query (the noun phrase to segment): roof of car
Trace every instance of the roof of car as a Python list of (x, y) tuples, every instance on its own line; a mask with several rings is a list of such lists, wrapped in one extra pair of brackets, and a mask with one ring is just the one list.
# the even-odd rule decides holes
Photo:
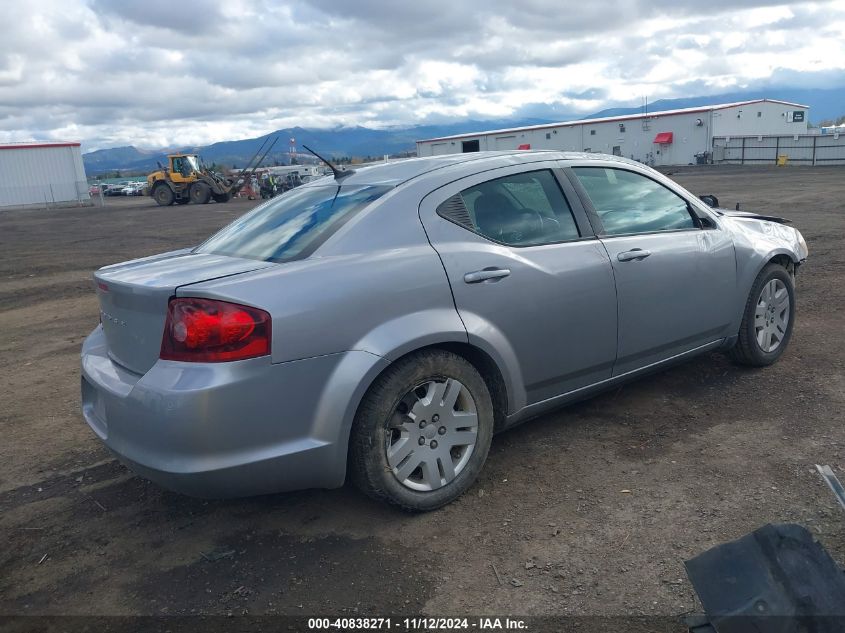
[[(342, 185), (390, 185), (395, 186), (431, 172), (442, 170), (446, 171), (460, 165), (465, 166), (469, 163), (474, 163), (480, 171), (497, 166), (504, 162), (517, 164), (536, 162), (546, 160), (569, 160), (610, 161), (628, 164), (640, 164), (625, 158), (603, 154), (574, 152), (565, 152), (550, 150), (515, 150), (511, 151), (489, 151), (444, 155), (400, 160), (359, 168), (351, 175), (343, 178)], [(307, 186), (317, 186), (331, 183), (330, 177), (312, 180)]]

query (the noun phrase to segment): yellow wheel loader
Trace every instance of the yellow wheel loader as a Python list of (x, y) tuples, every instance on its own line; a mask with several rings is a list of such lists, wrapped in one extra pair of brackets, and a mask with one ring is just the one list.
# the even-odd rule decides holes
[(238, 177), (224, 177), (205, 168), (197, 154), (187, 154), (183, 153), (168, 155), (168, 166), (162, 166), (159, 162), (159, 170), (147, 175), (148, 193), (160, 206), (189, 203), (204, 204), (212, 200), (219, 203), (228, 202), (249, 181), (257, 168), (272, 148), (278, 138), (277, 136), (248, 173), (249, 168), (268, 142), (268, 137)]

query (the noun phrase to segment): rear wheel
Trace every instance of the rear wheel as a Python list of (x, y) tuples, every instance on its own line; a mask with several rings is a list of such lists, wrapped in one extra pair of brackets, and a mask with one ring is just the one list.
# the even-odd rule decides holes
[(190, 200), (195, 204), (204, 204), (209, 202), (211, 195), (211, 190), (209, 186), (202, 182), (196, 182), (191, 185), (189, 192)]
[(775, 362), (783, 353), (791, 338), (795, 312), (794, 284), (792, 277), (786, 269), (777, 264), (769, 264), (760, 272), (753, 285), (746, 304), (737, 342), (730, 352), (732, 359), (739, 363), (754, 366), (766, 366)]
[(427, 350), (402, 359), (389, 367), (372, 386), (359, 407), (350, 439), (350, 471), (357, 486), (370, 496), (396, 505), (407, 511), (428, 511), (443, 506), (463, 494), (477, 478), (489, 451), (493, 428), (493, 407), (488, 388), (478, 371), (464, 358), (443, 350)]
[(163, 206), (168, 206), (173, 204), (175, 198), (174, 193), (167, 184), (159, 183), (154, 187), (152, 196), (158, 205)]

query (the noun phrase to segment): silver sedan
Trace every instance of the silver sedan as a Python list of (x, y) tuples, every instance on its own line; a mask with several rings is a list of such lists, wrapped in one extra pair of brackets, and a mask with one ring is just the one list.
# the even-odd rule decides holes
[(800, 233), (778, 218), (715, 209), (652, 169), (617, 157), (537, 151), (477, 153), (401, 161), (320, 178), (259, 206), (196, 247), (106, 267), (95, 273), (101, 320), (82, 348), (82, 411), (93, 432), (130, 468), (168, 488), (196, 496), (223, 497), (342, 485), (348, 476), (368, 494), (413, 511), (432, 510), (455, 499), (472, 485), (482, 467), (495, 432), (648, 372), (711, 350), (724, 350), (740, 363), (761, 366), (776, 362), (789, 343), (795, 316), (794, 279), (808, 249)]

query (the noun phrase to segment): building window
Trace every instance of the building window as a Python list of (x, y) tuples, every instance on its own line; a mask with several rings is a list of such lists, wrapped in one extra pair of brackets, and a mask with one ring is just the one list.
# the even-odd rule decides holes
[(757, 112), (757, 117), (760, 118), (762, 117), (762, 112), (760, 111)]
[(545, 136), (545, 137), (548, 141), (551, 137), (551, 134), (550, 133), (546, 133)]
[(592, 136), (596, 134), (596, 132), (593, 128), (593, 130), (590, 130), (590, 135)]

